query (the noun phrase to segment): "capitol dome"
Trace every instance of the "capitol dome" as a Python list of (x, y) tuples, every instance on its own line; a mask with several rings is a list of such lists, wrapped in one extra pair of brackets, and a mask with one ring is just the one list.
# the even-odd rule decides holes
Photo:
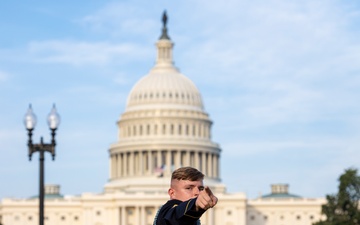
[[(203, 105), (200, 93), (194, 83), (188, 78), (179, 72), (179, 71), (174, 65), (172, 59), (172, 49), (173, 45), (168, 36), (163, 34), (157, 44), (158, 50), (156, 63), (149, 73), (137, 82), (132, 89), (128, 98), (126, 110), (137, 110), (149, 107), (172, 107), (180, 109), (191, 109), (201, 111), (203, 110)], [(163, 32), (167, 32), (166, 27), (164, 27)]]
[(172, 107), (186, 109), (191, 109), (202, 111), (203, 107), (202, 99), (200, 94), (193, 82), (174, 68), (163, 68), (161, 69), (154, 69), (147, 75), (138, 81), (131, 91), (128, 98), (126, 110), (137, 110), (148, 106), (155, 107)]
[(144, 191), (162, 192), (167, 190), (171, 174), (173, 170), (183, 166), (191, 166), (197, 168), (205, 174), (208, 185), (219, 191), (223, 191), (224, 187), (220, 182), (220, 171), (219, 160), (221, 151), (219, 145), (211, 140), (211, 130), (212, 122), (204, 108), (201, 95), (195, 84), (174, 66), (172, 55), (173, 44), (168, 35), (166, 25), (167, 17), (164, 13), (162, 34), (156, 44), (157, 48), (157, 56), (155, 66), (134, 85), (128, 96), (125, 111), (121, 114), (117, 123), (118, 129), (118, 141), (110, 146), (110, 180), (105, 186), (105, 192), (113, 192), (118, 190), (131, 192)]

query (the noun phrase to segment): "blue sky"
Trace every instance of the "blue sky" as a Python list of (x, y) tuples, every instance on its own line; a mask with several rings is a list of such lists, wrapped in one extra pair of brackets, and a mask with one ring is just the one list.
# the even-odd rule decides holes
[(38, 143), (42, 135), (47, 143), (51, 137), (45, 119), (54, 102), (62, 119), (57, 136), (56, 160), (52, 162), (50, 155), (46, 154), (46, 183), (61, 184), (61, 194), (74, 195), (86, 192), (100, 193), (108, 178), (109, 167), (108, 150), (110, 144), (117, 141), (117, 131), (116, 122), (125, 108), (127, 95), (135, 83), (151, 69), (155, 61), (155, 43), (160, 36), (162, 11), (167, 10), (169, 35), (174, 42), (174, 55), (175, 65), (196, 84), (202, 95), (206, 110), (214, 122), (212, 130), (213, 141), (219, 143), (222, 149), (221, 164), (222, 181), (226, 184), (229, 192), (244, 192), (250, 199), (270, 192), (270, 183), (286, 183), (290, 185), (290, 192), (305, 197), (321, 197), (337, 191), (338, 177), (347, 167), (359, 168), (360, 148), (360, 2), (353, 0), (318, 0), (288, 1), (284, 0), (226, 1), (185, 0), (176, 2), (163, 0), (157, 1), (22, 1), (16, 0), (0, 2), (0, 197), (29, 197), (38, 193), (38, 153), (29, 163), (27, 155), (27, 134), (23, 124), (23, 118), (30, 102), (39, 121), (34, 132), (34, 141)]

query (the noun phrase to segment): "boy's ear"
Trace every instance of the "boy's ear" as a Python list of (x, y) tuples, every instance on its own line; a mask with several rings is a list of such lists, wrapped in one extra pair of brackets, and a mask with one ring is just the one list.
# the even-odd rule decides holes
[(170, 197), (170, 199), (174, 199), (175, 195), (175, 193), (174, 189), (170, 188), (169, 187), (168, 193)]

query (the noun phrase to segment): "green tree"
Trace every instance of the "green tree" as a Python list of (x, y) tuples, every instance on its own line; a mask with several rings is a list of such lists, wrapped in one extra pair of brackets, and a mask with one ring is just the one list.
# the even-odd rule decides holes
[(344, 171), (346, 172), (339, 177), (339, 182), (338, 193), (333, 195), (326, 195), (327, 203), (322, 206), (322, 214), (326, 215), (326, 220), (313, 223), (313, 225), (360, 225), (360, 211), (359, 207), (360, 193), (360, 177), (357, 173), (357, 169), (350, 168)]

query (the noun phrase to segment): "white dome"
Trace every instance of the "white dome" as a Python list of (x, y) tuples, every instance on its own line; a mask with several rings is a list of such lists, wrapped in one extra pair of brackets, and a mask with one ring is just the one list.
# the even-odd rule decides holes
[(197, 88), (191, 80), (182, 74), (174, 67), (167, 67), (161, 68), (155, 67), (152, 71), (137, 82), (134, 86), (129, 94), (126, 111), (130, 110), (147, 108), (150, 104), (153, 109), (159, 107), (192, 109), (198, 111), (203, 111), (203, 105), (200, 93)]
[(145, 76), (136, 83), (129, 94), (126, 111), (141, 110), (145, 110), (150, 108), (155, 109), (162, 109), (166, 108), (171, 109), (181, 109), (199, 111), (203, 111), (203, 105), (200, 93), (192, 81), (178, 71), (178, 69), (174, 66), (172, 58), (172, 52), (173, 44), (166, 34), (156, 43), (157, 47), (157, 58), (155, 66), (151, 69), (150, 73)]

